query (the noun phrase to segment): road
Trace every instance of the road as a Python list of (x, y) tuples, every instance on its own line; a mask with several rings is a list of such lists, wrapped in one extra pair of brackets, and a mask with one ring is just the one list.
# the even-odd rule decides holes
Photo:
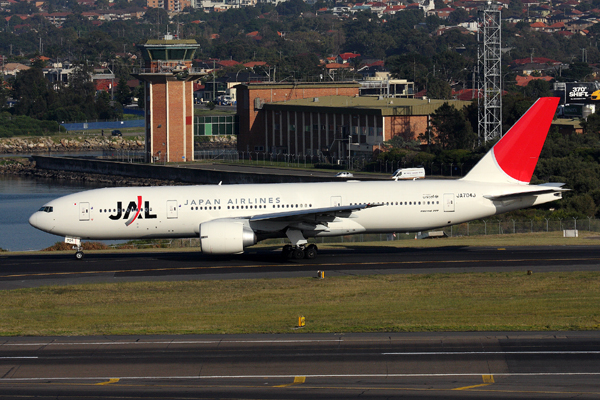
[(446, 333), (327, 334), (251, 335), (52, 338), (5, 338), (0, 345), (0, 397), (8, 397), (54, 399), (81, 398), (151, 398), (332, 399), (387, 399), (391, 398), (452, 399), (500, 398), (504, 399), (599, 398), (600, 392), (600, 332), (569, 332), (565, 333)]
[(493, 247), (464, 247), (458, 246), (427, 248), (404, 248), (357, 246), (321, 250), (315, 260), (282, 260), (278, 248), (269, 249), (259, 248), (249, 250), (246, 254), (227, 256), (208, 256), (195, 251), (177, 252), (157, 252), (141, 251), (129, 253), (88, 253), (82, 261), (75, 260), (72, 254), (57, 254), (0, 255), (0, 290), (56, 284), (166, 280), (215, 279), (242, 279), (316, 276), (317, 271), (325, 271), (326, 276), (411, 273), (527, 271), (540, 272), (553, 271), (600, 270), (600, 246), (550, 246), (497, 248)]

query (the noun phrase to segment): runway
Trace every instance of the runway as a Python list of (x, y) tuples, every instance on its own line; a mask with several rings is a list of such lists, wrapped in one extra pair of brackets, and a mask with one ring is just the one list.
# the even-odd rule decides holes
[[(464, 333), (301, 334), (301, 330), (294, 335), (250, 335), (18, 338), (0, 339), (0, 398), (70, 399), (75, 398), (177, 399), (194, 398), (288, 399), (381, 399), (400, 398), (423, 399), (465, 399), (490, 398), (526, 399), (599, 398), (600, 391), (600, 332)], [(402, 248), (356, 246), (323, 250), (315, 260), (282, 260), (276, 250), (258, 249), (240, 256), (210, 257), (194, 252), (148, 252), (87, 254), (83, 261), (76, 261), (72, 255), (38, 254), (0, 256), (0, 289), (92, 282), (116, 282), (150, 280), (225, 279), (315, 276), (318, 270), (326, 271), (326, 276), (347, 275), (531, 270), (535, 273), (549, 271), (600, 270), (600, 249), (594, 246), (478, 248), (473, 247)]]
[(78, 261), (70, 254), (41, 254), (0, 256), (0, 290), (29, 287), (83, 283), (168, 280), (215, 279), (242, 279), (316, 276), (317, 271), (325, 271), (326, 276), (378, 274), (482, 272), (529, 270), (534, 272), (600, 270), (600, 246), (547, 246), (525, 247), (462, 247), (406, 248), (354, 246), (321, 250), (316, 260), (282, 260), (278, 249), (254, 249), (245, 254), (219, 257), (203, 255), (199, 252), (147, 252), (86, 254), (84, 260)]
[(52, 398), (218, 398), (264, 399), (269, 398), (296, 399), (308, 398), (347, 399), (417, 398), (421, 399), (460, 398), (508, 398), (513, 399), (598, 398), (600, 392), (600, 332), (564, 332), (558, 333), (467, 333), (310, 334), (229, 336), (167, 336), (59, 338), (6, 338), (0, 345), (0, 396)]

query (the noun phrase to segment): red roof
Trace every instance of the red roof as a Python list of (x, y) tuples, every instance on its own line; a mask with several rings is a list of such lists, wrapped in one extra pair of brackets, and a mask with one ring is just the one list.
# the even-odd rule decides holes
[(343, 60), (348, 60), (353, 58), (360, 57), (361, 55), (357, 53), (347, 53), (349, 52), (345, 53), (339, 54), (339, 57)]
[(94, 83), (97, 91), (108, 91), (111, 89), (111, 85), (112, 81), (109, 79), (98, 79), (100, 80), (95, 80)]
[(222, 67), (232, 67), (236, 65), (239, 65), (240, 63), (234, 60), (225, 60), (215, 63), (218, 65)]
[(333, 69), (346, 68), (350, 68), (350, 65), (346, 64), (334, 63), (329, 63), (325, 65), (326, 70), (327, 69)]
[(264, 61), (254, 61), (252, 62), (248, 62), (243, 64), (244, 66), (248, 68), (252, 68), (256, 66), (264, 66), (268, 64)]
[(558, 61), (547, 58), (541, 57), (532, 57), (534, 58), (529, 58), (519, 59), (513, 60), (512, 64), (515, 64), (520, 65), (532, 63), (545, 64), (560, 64), (560, 62)]
[(530, 81), (535, 80), (544, 80), (549, 82), (550, 81), (555, 78), (548, 76), (536, 77), (532, 76), (528, 75), (530, 76), (516, 76), (516, 85), (519, 86), (527, 86)]
[(529, 25), (531, 26), (529, 27), (534, 28), (543, 28), (547, 26), (542, 22), (536, 22)]
[(481, 98), (482, 94), (480, 90), (476, 89), (464, 89), (456, 91), (452, 90), (452, 95), (456, 100), (469, 101), (475, 98)]

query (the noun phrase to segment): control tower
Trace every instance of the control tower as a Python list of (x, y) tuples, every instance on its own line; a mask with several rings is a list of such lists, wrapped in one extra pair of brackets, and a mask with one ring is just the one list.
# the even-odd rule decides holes
[(145, 83), (145, 120), (146, 162), (173, 162), (192, 161), (194, 157), (193, 126), (194, 107), (193, 94), (193, 81), (198, 79), (205, 75), (201, 70), (192, 68), (192, 62), (196, 49), (200, 47), (195, 40), (175, 40), (170, 34), (161, 40), (149, 40), (144, 44), (138, 45), (143, 55), (144, 67), (134, 70), (133, 76)]

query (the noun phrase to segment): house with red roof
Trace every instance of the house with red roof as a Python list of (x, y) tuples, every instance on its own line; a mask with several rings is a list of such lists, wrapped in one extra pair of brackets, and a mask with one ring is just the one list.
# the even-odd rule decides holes
[(253, 62), (249, 62), (242, 64), (247, 68), (253, 68), (257, 66), (267, 66), (267, 63), (264, 61), (251, 61)]
[(241, 64), (241, 63), (234, 60), (221, 60), (223, 61), (219, 61), (215, 64), (221, 68), (228, 68), (233, 67), (237, 65)]
[(451, 13), (456, 10), (454, 8), (446, 7), (447, 8), (429, 10), (426, 15), (434, 15), (440, 18), (441, 19), (447, 19), (450, 14)]
[(453, 99), (465, 101), (470, 101), (477, 98), (483, 98), (483, 94), (481, 90), (477, 89), (463, 89), (459, 90), (452, 90), (452, 94), (451, 94)]
[(352, 53), (346, 52), (348, 53), (343, 53), (338, 55), (336, 59), (336, 62), (341, 64), (345, 64), (349, 62), (349, 61), (353, 59), (361, 56), (360, 54), (356, 53)]
[(543, 76), (537, 77), (529, 75), (523, 76), (517, 75), (516, 78), (516, 85), (519, 86), (524, 87), (528, 85), (530, 81), (535, 80), (544, 80), (549, 82), (555, 78), (548, 76)]
[(548, 27), (542, 22), (537, 22), (530, 24), (530, 28), (534, 31), (546, 31), (544, 30)]

